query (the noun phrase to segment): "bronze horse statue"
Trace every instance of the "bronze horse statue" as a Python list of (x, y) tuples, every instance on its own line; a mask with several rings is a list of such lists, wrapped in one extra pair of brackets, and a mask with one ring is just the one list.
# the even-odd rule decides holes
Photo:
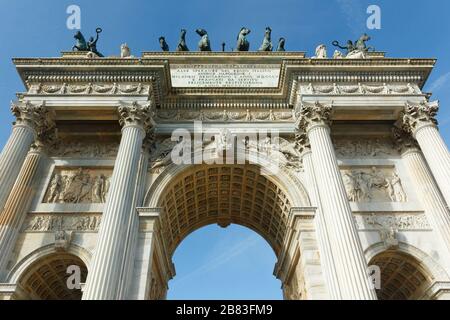
[(246, 38), (246, 37), (251, 31), (251, 30), (244, 27), (242, 27), (238, 35), (237, 40), (237, 45), (235, 51), (248, 51), (250, 46), (249, 42)]
[(176, 51), (189, 51), (188, 47), (187, 46), (185, 38), (186, 34), (186, 30), (185, 29), (181, 29), (180, 38), (179, 42), (177, 46)]
[(74, 36), (76, 40), (76, 44), (72, 47), (72, 51), (76, 51), (74, 50), (85, 52), (90, 52), (95, 53), (95, 54), (100, 57), (104, 57), (103, 56), (97, 49), (97, 43), (99, 38), (99, 34), (102, 32), (102, 28), (96, 28), (96, 38), (92, 37), (89, 38), (89, 41), (86, 41), (83, 35), (80, 31), (77, 31)]
[(260, 48), (259, 47), (259, 51), (272, 51), (273, 48), (271, 40), (271, 31), (272, 31), (270, 27), (266, 27), (265, 32), (265, 34), (263, 42)]
[(201, 36), (201, 38), (198, 44), (198, 47), (199, 51), (211, 51), (210, 43), (207, 32), (206, 30), (199, 28), (200, 29), (196, 29), (196, 33)]

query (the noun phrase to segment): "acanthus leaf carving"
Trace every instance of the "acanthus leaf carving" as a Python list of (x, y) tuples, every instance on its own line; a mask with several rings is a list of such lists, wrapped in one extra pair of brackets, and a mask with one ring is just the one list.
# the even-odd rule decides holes
[(146, 103), (140, 104), (135, 101), (131, 104), (126, 104), (122, 103), (118, 108), (119, 116), (119, 122), (121, 126), (125, 126), (132, 125), (142, 126), (145, 131), (149, 131), (153, 126), (153, 110), (150, 103)]
[(403, 123), (402, 127), (406, 132), (410, 132), (414, 134), (417, 130), (424, 126), (433, 125), (437, 125), (437, 121), (436, 116), (439, 109), (439, 105), (438, 101), (432, 102), (426, 102), (424, 101), (419, 104), (406, 103), (402, 116)]
[(332, 106), (322, 104), (317, 101), (313, 104), (309, 104), (303, 103), (299, 108), (296, 114), (297, 120), (297, 125), (301, 130), (306, 132), (314, 126), (318, 125), (331, 126), (331, 120)]
[(396, 144), (397, 150), (401, 153), (402, 153), (409, 150), (419, 150), (420, 148), (417, 141), (414, 138), (411, 134), (405, 131), (399, 126), (395, 125), (392, 129), (392, 137)]

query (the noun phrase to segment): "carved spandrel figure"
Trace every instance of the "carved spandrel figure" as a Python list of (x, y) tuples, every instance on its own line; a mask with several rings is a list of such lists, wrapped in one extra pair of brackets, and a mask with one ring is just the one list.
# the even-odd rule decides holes
[(250, 46), (249, 42), (246, 37), (251, 31), (248, 29), (244, 27), (242, 27), (237, 37), (237, 40), (236, 51), (248, 51)]
[(196, 29), (196, 32), (201, 38), (198, 44), (198, 47), (199, 51), (211, 51), (210, 41), (208, 35), (207, 31), (203, 29), (199, 28), (200, 29)]
[(189, 51), (188, 47), (187, 46), (185, 38), (186, 34), (187, 31), (185, 29), (181, 29), (180, 35), (180, 39), (176, 49), (176, 51), (181, 51), (179, 52), (185, 51)]
[(270, 27), (266, 27), (265, 32), (264, 38), (261, 46), (260, 47), (258, 51), (272, 51), (273, 48), (271, 40), (271, 31), (272, 31)]
[[(180, 140), (174, 142), (171, 138), (167, 138), (162, 141), (154, 144), (151, 149), (151, 157), (150, 155), (151, 168), (153, 171), (157, 171), (157, 169), (163, 168), (172, 163), (171, 153), (173, 149), (177, 144), (181, 142)], [(183, 149), (182, 147), (179, 149)]]
[(281, 52), (287, 51), (285, 49), (285, 38), (282, 37), (280, 38), (279, 39), (276, 51)]
[(159, 38), (159, 43), (162, 50), (163, 51), (167, 52), (168, 50), (169, 52), (169, 47), (165, 39), (166, 38), (162, 36), (160, 37)]

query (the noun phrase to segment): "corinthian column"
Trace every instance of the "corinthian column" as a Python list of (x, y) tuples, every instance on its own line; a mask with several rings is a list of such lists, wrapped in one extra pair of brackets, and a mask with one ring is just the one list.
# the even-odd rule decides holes
[(413, 181), (419, 198), (425, 210), (428, 219), (432, 225), (434, 230), (438, 231), (448, 249), (450, 249), (450, 212), (434, 179), (428, 167), (416, 142), (412, 136), (406, 132), (398, 128), (394, 128), (393, 133), (394, 138), (401, 153), (403, 161), (408, 169), (410, 177)]
[(133, 202), (139, 162), (143, 140), (147, 132), (151, 127), (151, 109), (149, 105), (141, 105), (134, 103), (130, 105), (123, 105), (119, 107), (120, 123), (122, 127), (122, 136), (112, 176), (110, 189), (103, 213), (96, 246), (91, 267), (88, 276), (84, 293), (82, 299), (119, 299), (121, 272), (123, 266), (124, 252), (127, 239), (129, 216)]
[(322, 205), (324, 220), (328, 229), (339, 285), (343, 299), (376, 299), (376, 293), (370, 286), (367, 273), (367, 265), (355, 224), (352, 213), (338, 165), (330, 135), (331, 106), (327, 106), (317, 103), (313, 105), (302, 105), (299, 114), (299, 123), (300, 129), (306, 132), (311, 145), (313, 165)]
[[(53, 119), (46, 116), (37, 133), (37, 140), (32, 144), (31, 149), (26, 156), (25, 160), (21, 168), (18, 176), (7, 199), (3, 209), (0, 214), (0, 279), (4, 279), (5, 274), (7, 270), (9, 260), (21, 227), (34, 195), (36, 191), (35, 182), (35, 177), (37, 173), (39, 164), (47, 145), (51, 144), (54, 140), (56, 131)], [(46, 114), (42, 111), (42, 115)]]
[(435, 118), (439, 108), (438, 101), (431, 103), (424, 102), (418, 105), (407, 104), (403, 114), (403, 126), (404, 130), (411, 133), (418, 142), (434, 177), (441, 191), (448, 206), (450, 206), (450, 154), (442, 138), (437, 129), (437, 121)]
[(36, 137), (37, 129), (42, 123), (45, 112), (44, 107), (41, 105), (35, 106), (28, 102), (24, 103), (13, 103), (11, 109), (12, 113), (16, 118), (11, 134), (0, 156), (0, 212), (3, 208), (6, 200), (19, 173), (20, 168), (24, 161), (31, 144)]
[(312, 154), (308, 139), (302, 133), (301, 143), (302, 149), (302, 161), (308, 184), (308, 189), (310, 192), (311, 205), (316, 207), (315, 222), (318, 238), (318, 243), (320, 254), (321, 263), (324, 269), (324, 275), (331, 300), (338, 300), (342, 299), (341, 291), (339, 287), (337, 273), (330, 241), (329, 235), (324, 217), (318, 188), (313, 165)]

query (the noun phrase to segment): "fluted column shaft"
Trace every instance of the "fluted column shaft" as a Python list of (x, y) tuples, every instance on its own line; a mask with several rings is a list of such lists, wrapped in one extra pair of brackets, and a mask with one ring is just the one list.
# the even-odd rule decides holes
[(450, 155), (449, 151), (437, 129), (437, 123), (436, 116), (439, 109), (439, 105), (438, 101), (432, 102), (425, 101), (417, 105), (407, 103), (403, 112), (401, 122), (403, 130), (412, 134), (419, 144), (421, 149), (435, 179), (443, 195), (448, 207), (450, 206)]
[(450, 212), (446, 205), (446, 204), (421, 153), (417, 148), (411, 148), (406, 150), (402, 154), (402, 158), (409, 171), (410, 176), (414, 183), (418, 196), (424, 207), (428, 218), (433, 226), (433, 229), (439, 232), (448, 249), (450, 249)]
[(308, 131), (308, 136), (311, 144), (314, 167), (320, 192), (320, 197), (332, 241), (334, 256), (339, 258), (336, 264), (338, 275), (338, 279), (344, 299), (376, 299), (376, 295), (373, 289), (370, 288), (367, 273), (367, 265), (364, 254), (353, 218), (352, 212), (350, 206), (340, 172), (338, 166), (328, 128), (324, 126), (315, 126)]
[(31, 149), (28, 153), (22, 166), (18, 177), (7, 199), (3, 210), (0, 215), (0, 261), (1, 279), (4, 279), (5, 273), (9, 259), (24, 219), (28, 210), (36, 190), (34, 186), (35, 178), (42, 154), (42, 151), (38, 149)]
[(43, 104), (38, 105), (34, 105), (29, 102), (14, 102), (11, 107), (11, 111), (16, 118), (12, 132), (0, 156), (0, 213), (3, 208), (21, 168), (31, 144), (38, 135), (52, 126), (49, 115), (51, 113), (45, 108)]
[(30, 148), (30, 146), (34, 139), (35, 135), (34, 129), (28, 125), (20, 124), (16, 124), (13, 128), (12, 132), (0, 156), (0, 210), (2, 209), (18, 175), (21, 167)]
[(415, 137), (421, 148), (429, 166), (444, 197), (448, 206), (450, 206), (450, 154), (448, 149), (437, 129), (434, 125), (423, 126), (414, 132)]
[(353, 217), (352, 212), (338, 165), (330, 135), (329, 123), (331, 123), (331, 106), (326, 106), (317, 102), (313, 105), (302, 105), (298, 114), (298, 121), (299, 129), (307, 134), (312, 149), (312, 160), (323, 211), (323, 216), (328, 230), (339, 283), (343, 299), (357, 300), (364, 299), (377, 299), (375, 291), (369, 283), (367, 264)]
[(145, 184), (149, 158), (149, 148), (145, 147), (145, 141), (142, 149), (139, 164), (138, 176), (131, 209), (129, 217), (126, 248), (124, 252), (124, 265), (122, 269), (121, 280), (121, 284), (119, 292), (119, 299), (125, 299), (128, 297), (131, 287), (136, 252), (139, 235), (139, 217), (136, 208), (137, 207), (142, 205), (142, 200), (144, 196), (145, 188)]
[(121, 274), (124, 264), (124, 252), (127, 241), (127, 231), (129, 227), (129, 216), (133, 203), (137, 175), (143, 140), (146, 134), (150, 115), (148, 106), (143, 107), (135, 103), (131, 106), (119, 106), (120, 122), (123, 127), (121, 140), (111, 180), (111, 184), (102, 217), (102, 221), (99, 230), (97, 243), (86, 283), (83, 299), (111, 300), (120, 298)]
[(324, 217), (318, 188), (313, 166), (312, 153), (310, 149), (309, 149), (303, 153), (303, 165), (307, 178), (310, 194), (311, 204), (316, 207), (315, 224), (316, 224), (321, 263), (324, 269), (324, 273), (330, 295), (330, 299), (337, 300), (343, 299), (339, 285), (337, 272), (332, 252), (329, 235)]

